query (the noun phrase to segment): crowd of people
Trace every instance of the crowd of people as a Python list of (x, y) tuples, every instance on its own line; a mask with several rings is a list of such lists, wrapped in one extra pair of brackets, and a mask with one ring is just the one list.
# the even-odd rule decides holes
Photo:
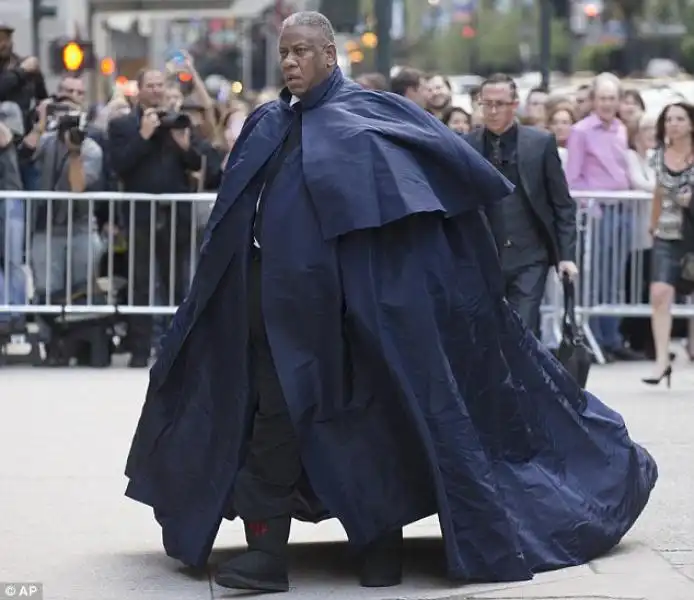
[[(570, 95), (552, 93), (542, 88), (531, 89), (521, 107), (517, 97), (495, 111), (511, 110), (520, 125), (553, 133), (569, 188), (573, 193), (638, 191), (656, 195), (654, 203), (633, 202), (609, 203), (600, 206), (600, 221), (594, 236), (593, 302), (617, 303), (623, 296), (620, 286), (627, 258), (624, 247), (642, 254), (640, 276), (651, 288), (631, 302), (650, 301), (653, 310), (652, 321), (653, 342), (643, 335), (643, 327), (616, 316), (594, 317), (590, 322), (591, 329), (607, 360), (639, 360), (646, 357), (655, 358), (656, 372), (645, 381), (653, 383), (670, 376), (672, 354), (669, 349), (672, 327), (671, 309), (678, 295), (689, 293), (687, 282), (681, 279), (681, 263), (686, 251), (686, 220), (682, 209), (689, 206), (694, 175), (692, 144), (694, 133), (694, 109), (685, 100), (669, 105), (659, 114), (650, 114), (638, 89), (626, 88), (614, 74), (600, 74), (592, 83), (581, 85)], [(489, 104), (484, 102), (479, 88), (471, 91), (471, 112), (454, 105), (451, 85), (444, 77), (404, 68), (393, 79), (390, 90), (412, 100), (439, 118), (452, 129), (469, 137), (471, 130), (488, 128), (492, 116)], [(376, 74), (362, 76), (358, 81), (370, 89), (386, 90), (385, 80)], [(694, 334), (686, 332), (688, 356), (694, 359)]]
[[(404, 66), (388, 83), (380, 74), (366, 74), (356, 79), (364, 88), (406, 96), (473, 144), (485, 144), (486, 136), (476, 140), (476, 133), (510, 127), (510, 122), (553, 135), (569, 189), (575, 192), (640, 190), (650, 193), (665, 189), (654, 212), (640, 204), (636, 226), (631, 207), (624, 203), (604, 205), (596, 237), (594, 301), (609, 303), (620, 297), (619, 278), (611, 271), (625, 267), (614, 258), (625, 239), (640, 252), (653, 253), (645, 276), (651, 283), (654, 344), (631, 336), (620, 317), (594, 317), (590, 327), (607, 360), (633, 360), (655, 356), (658, 374), (669, 373), (670, 312), (679, 290), (679, 265), (684, 252), (678, 208), (689, 203), (692, 168), (692, 109), (685, 101), (666, 108), (659, 117), (649, 114), (637, 89), (625, 89), (617, 78), (606, 73), (568, 95), (557, 95), (540, 88), (532, 89), (522, 104), (515, 86), (508, 100), (485, 101), (481, 88), (470, 90), (471, 111), (455, 105), (453, 89), (447, 78)], [(217, 98), (206, 86), (189, 54), (162, 72), (148, 68), (139, 75), (135, 95), (117, 91), (104, 106), (88, 106), (84, 79), (76, 76), (64, 76), (54, 94), (48, 94), (37, 58), (19, 58), (12, 50), (12, 27), (0, 24), (0, 189), (61, 192), (126, 192), (164, 195), (217, 191), (226, 161), (251, 110), (277, 97), (278, 90)], [(134, 253), (131, 269), (124, 275), (132, 280), (132, 302), (139, 305), (179, 304), (185, 295), (194, 257), (209, 211), (208, 205), (161, 202), (154, 208), (144, 203), (77, 203), (69, 216), (66, 203), (5, 199), (0, 214), (0, 288), (9, 305), (27, 304), (29, 288), (36, 302), (64, 302), (67, 293), (78, 295), (92, 275), (90, 265), (100, 265), (112, 239), (125, 240), (119, 251)], [(131, 366), (145, 366), (151, 357), (154, 319), (144, 316), (131, 316), (123, 349), (131, 353)], [(23, 327), (25, 317), (6, 313), (0, 317), (0, 328), (10, 331)], [(192, 76), (185, 90), (178, 76), (182, 70)], [(562, 256), (553, 262), (577, 261), (576, 256)], [(531, 312), (540, 311), (535, 292)], [(694, 339), (692, 335), (688, 353), (694, 357)]]

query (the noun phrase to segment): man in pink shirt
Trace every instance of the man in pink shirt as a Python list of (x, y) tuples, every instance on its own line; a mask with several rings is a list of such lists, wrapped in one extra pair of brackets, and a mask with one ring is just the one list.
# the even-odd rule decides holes
[[(592, 89), (593, 111), (585, 118), (574, 125), (568, 141), (568, 158), (566, 168), (567, 180), (572, 191), (625, 191), (630, 189), (626, 156), (628, 148), (626, 127), (617, 117), (621, 93), (619, 80), (608, 73), (595, 78)], [(608, 204), (602, 207), (602, 216), (595, 224), (591, 241), (593, 245), (590, 280), (591, 304), (621, 304), (623, 266), (631, 235), (631, 213), (621, 204)], [(620, 331), (621, 319), (617, 317), (596, 317), (591, 319), (590, 326), (607, 359), (632, 360), (637, 358), (637, 354), (625, 347)]]

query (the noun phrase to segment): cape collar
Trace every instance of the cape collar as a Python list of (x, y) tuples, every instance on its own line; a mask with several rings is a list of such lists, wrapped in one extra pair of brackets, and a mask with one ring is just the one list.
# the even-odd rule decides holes
[[(339, 87), (344, 82), (344, 77), (339, 67), (335, 67), (329, 77), (319, 84), (309, 90), (299, 99), (302, 110), (307, 110), (318, 106), (325, 102)], [(288, 108), (291, 105), (292, 93), (285, 87), (280, 94), (280, 98)]]

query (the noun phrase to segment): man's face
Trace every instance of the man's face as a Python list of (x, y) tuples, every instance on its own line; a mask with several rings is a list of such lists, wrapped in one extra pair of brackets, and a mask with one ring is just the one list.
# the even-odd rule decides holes
[(451, 102), (451, 93), (442, 76), (435, 76), (429, 80), (429, 107), (433, 110), (441, 111)]
[(405, 96), (420, 106), (420, 107), (425, 108), (428, 106), (429, 98), (428, 87), (424, 80), (420, 80), (419, 84), (415, 87), (411, 87), (407, 89)]
[(589, 114), (592, 110), (592, 102), (590, 96), (590, 89), (584, 88), (577, 92), (575, 101), (577, 114), (578, 119), (581, 119)]
[(548, 95), (544, 92), (536, 91), (531, 93), (527, 100), (526, 107), (526, 113), (528, 117), (537, 121), (544, 121), (546, 115), (545, 108)]
[(13, 40), (12, 33), (7, 31), (0, 31), (0, 59), (5, 60), (9, 58), (12, 54), (13, 48)]
[(616, 116), (619, 108), (620, 98), (619, 90), (616, 85), (605, 82), (598, 86), (595, 90), (593, 101), (593, 107), (595, 112), (600, 119), (607, 122), (612, 121)]
[(495, 133), (501, 133), (507, 130), (513, 122), (518, 106), (518, 99), (515, 97), (510, 84), (504, 83), (496, 83), (494, 84), (488, 84), (483, 87), (480, 94), (480, 105), (482, 109), (484, 124), (486, 128)]
[(81, 79), (68, 77), (66, 78), (59, 84), (58, 95), (69, 99), (71, 103), (75, 105), (78, 109), (82, 109), (84, 106), (86, 98), (86, 93), (84, 83)]
[(142, 80), (142, 84), (138, 94), (139, 101), (142, 106), (146, 108), (158, 108), (163, 106), (164, 102), (165, 79), (162, 73), (158, 71), (149, 71), (144, 76)]
[(312, 88), (324, 81), (329, 75), (336, 62), (336, 50), (334, 45), (328, 42), (319, 30), (311, 27), (303, 26), (288, 26), (283, 30), (279, 42), (279, 52), (281, 69), (286, 86), (293, 95), (300, 97)]

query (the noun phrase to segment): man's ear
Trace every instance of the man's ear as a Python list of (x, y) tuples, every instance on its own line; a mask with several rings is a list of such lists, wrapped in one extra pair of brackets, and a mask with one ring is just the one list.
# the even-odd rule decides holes
[(326, 49), (327, 62), (326, 67), (334, 67), (337, 63), (337, 56), (336, 47), (334, 44), (330, 44)]

